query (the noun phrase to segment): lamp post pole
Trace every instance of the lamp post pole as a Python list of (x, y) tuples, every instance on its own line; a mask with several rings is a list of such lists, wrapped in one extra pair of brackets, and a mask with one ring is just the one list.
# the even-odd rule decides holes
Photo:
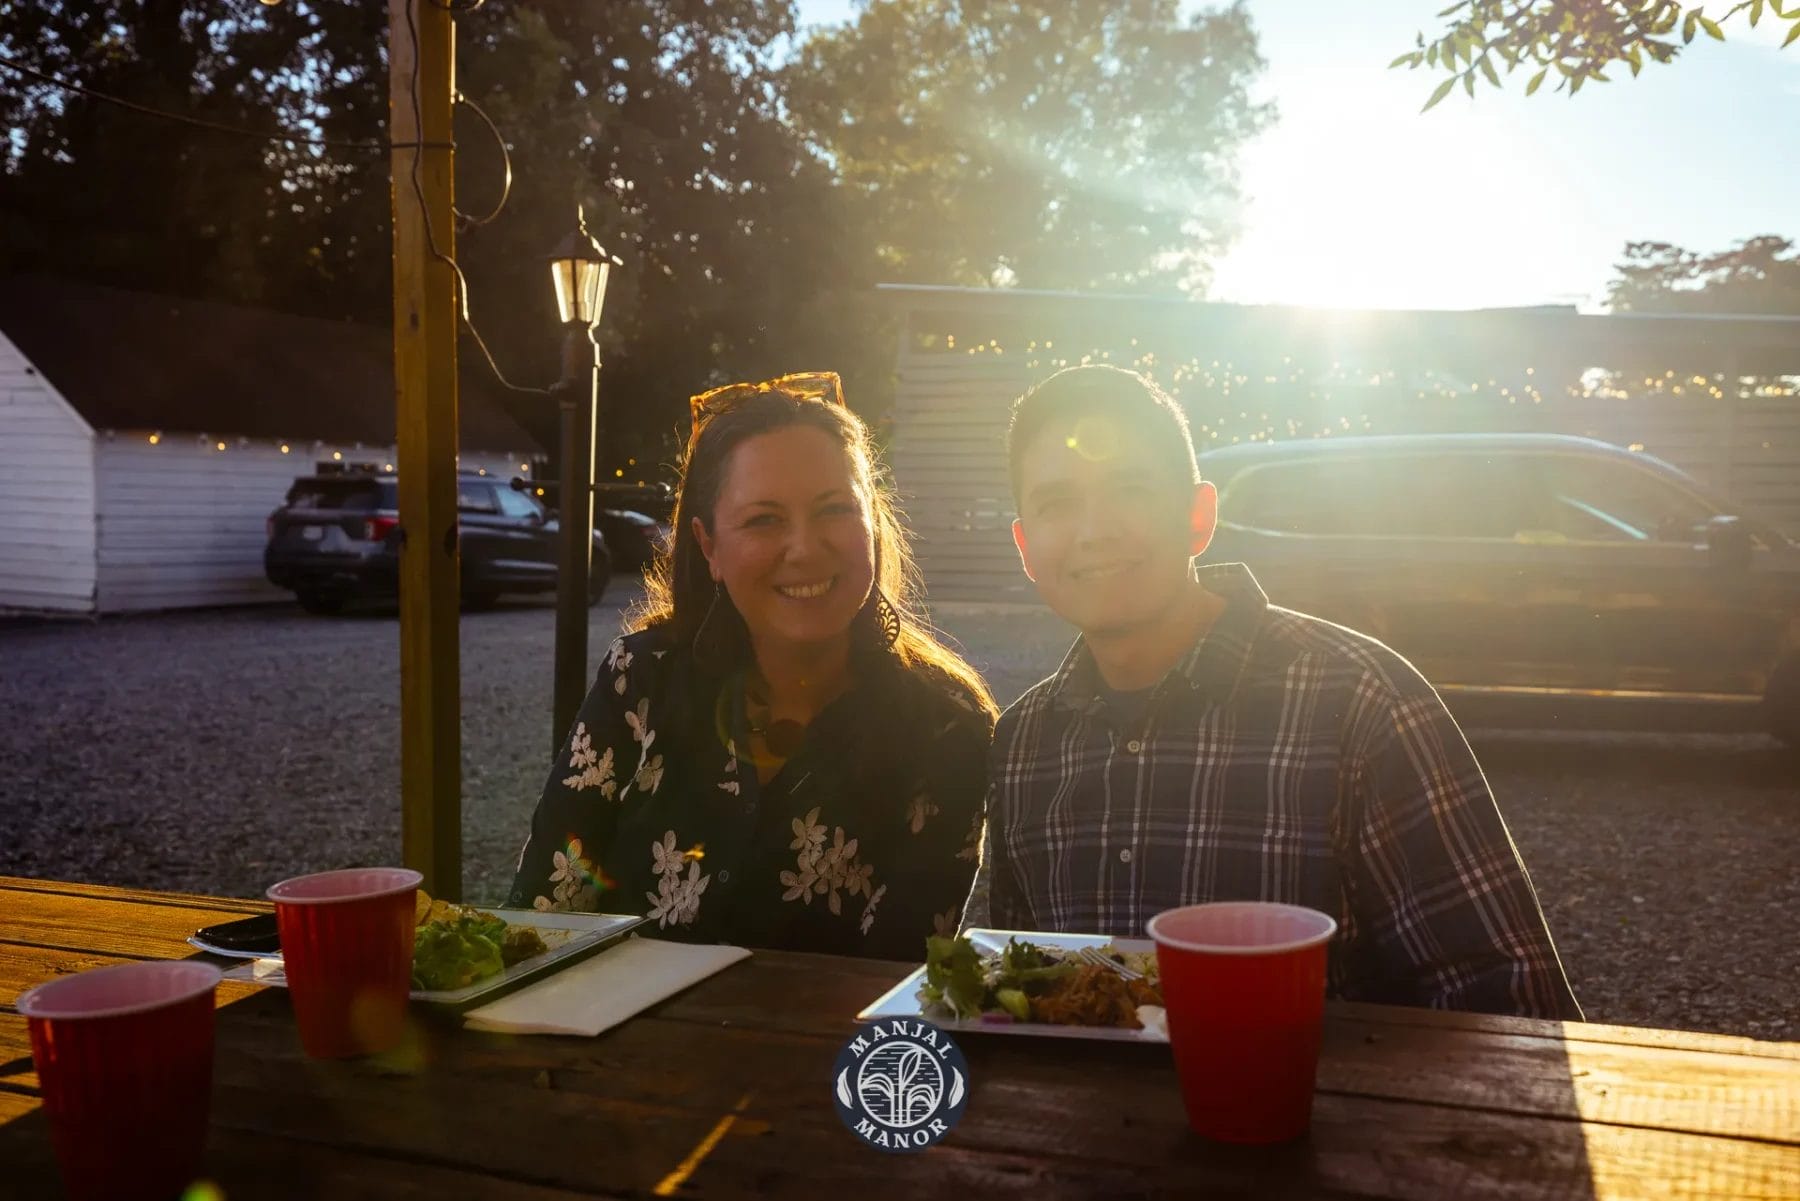
[(556, 619), (552, 747), (558, 749), (572, 728), (587, 687), (588, 619), (592, 548), (594, 463), (599, 438), (598, 399), (599, 354), (590, 328), (577, 321), (566, 322), (562, 346), (562, 372), (553, 390), (559, 406), (560, 430), (559, 502), (560, 544)]
[(559, 515), (559, 553), (553, 695), (553, 753), (571, 731), (588, 686), (588, 626), (592, 562), (595, 463), (600, 431), (598, 396), (600, 358), (596, 333), (611, 267), (617, 262), (589, 234), (579, 209), (576, 226), (548, 256), (563, 330), (560, 377), (551, 390), (558, 403), (560, 424)]

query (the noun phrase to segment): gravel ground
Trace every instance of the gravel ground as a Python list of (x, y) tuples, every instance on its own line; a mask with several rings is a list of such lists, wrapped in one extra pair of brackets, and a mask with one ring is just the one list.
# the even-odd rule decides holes
[[(399, 857), (398, 635), (392, 610), (317, 620), (286, 606), (71, 622), (0, 621), (0, 873), (248, 896), (287, 874)], [(1469, 733), (1537, 887), (1577, 994), (1591, 1019), (1800, 1040), (1800, 942), (1791, 931), (1800, 907), (1800, 765), (1761, 736), (1551, 733), (1481, 729)], [(487, 903), (502, 895), (548, 763), (553, 603), (529, 599), (463, 617), (465, 893)], [(938, 613), (1004, 702), (1055, 668), (1069, 632), (1046, 613), (956, 605)], [(591, 649), (596, 668), (636, 587), (617, 584), (607, 604), (592, 610)]]

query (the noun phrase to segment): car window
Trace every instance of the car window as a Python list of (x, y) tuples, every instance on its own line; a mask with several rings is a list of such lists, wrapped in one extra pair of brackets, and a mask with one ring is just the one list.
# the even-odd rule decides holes
[(458, 482), (458, 511), (480, 513), (494, 513), (498, 511), (491, 487), (483, 482)]
[(319, 479), (303, 479), (295, 482), (288, 493), (287, 504), (290, 509), (306, 511), (374, 511), (382, 507), (382, 490), (373, 480)]
[(1540, 460), (1538, 475), (1545, 495), (1547, 527), (1571, 539), (1634, 542), (1654, 541), (1692, 543), (1702, 539), (1705, 523), (1719, 512), (1714, 506), (1649, 468), (1622, 461), (1574, 455), (1550, 455)]
[(1531, 526), (1529, 493), (1515, 462), (1507, 456), (1456, 453), (1433, 455), (1373, 455), (1319, 458), (1255, 468), (1229, 485), (1219, 511), (1222, 520), (1277, 532), (1308, 535), (1491, 538), (1510, 539)]
[(535, 502), (527, 496), (508, 487), (495, 489), (495, 494), (498, 500), (500, 511), (506, 516), (519, 519), (529, 520), (539, 515), (539, 510)]

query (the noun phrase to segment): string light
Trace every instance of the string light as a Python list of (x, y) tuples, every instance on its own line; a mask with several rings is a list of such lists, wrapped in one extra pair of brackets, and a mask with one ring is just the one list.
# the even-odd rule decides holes
[(160, 432), (150, 434), (148, 440), (149, 444), (154, 446), (159, 444), (161, 440), (161, 436)]

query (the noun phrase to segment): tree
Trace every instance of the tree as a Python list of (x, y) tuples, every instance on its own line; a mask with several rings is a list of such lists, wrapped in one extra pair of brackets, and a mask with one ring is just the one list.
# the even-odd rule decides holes
[(1645, 241), (1626, 244), (1625, 261), (1615, 267), (1617, 275), (1608, 288), (1608, 307), (1618, 312), (1709, 312), (1716, 313), (1800, 315), (1800, 255), (1792, 241), (1771, 234), (1743, 240), (1729, 251), (1702, 255), (1667, 243)]
[(1210, 263), (1235, 233), (1236, 152), (1273, 117), (1271, 107), (1251, 101), (1248, 88), (1263, 65), (1243, 4), (1180, 19), (1177, 0), (871, 0), (853, 23), (812, 37), (784, 76), (791, 119), (852, 194), (886, 280), (1055, 288), (1204, 289)]
[[(605, 463), (637, 458), (648, 479), (685, 411), (685, 394), (729, 375), (845, 365), (841, 348), (855, 344), (859, 308), (835, 295), (869, 280), (830, 173), (782, 122), (774, 96), (775, 53), (794, 32), (790, 0), (515, 0), (458, 16), (459, 86), (498, 125), (515, 169), (510, 201), (490, 223), (468, 226), (457, 242), (476, 324), (509, 379), (542, 386), (555, 369), (557, 335), (544, 256), (583, 205), (601, 242), (620, 256), (603, 323), (608, 424)], [(0, 71), (0, 108), (14, 131), (0, 175), (0, 269), (47, 269), (120, 285), (384, 324), (391, 314), (385, 5), (289, 0), (276, 8), (242, 4), (214, 19), (174, 0), (48, 0), (0, 8), (0, 54), (74, 84), (176, 114), (243, 128), (375, 144), (374, 148), (282, 145), (158, 119)], [(499, 196), (502, 159), (494, 137), (469, 106), (458, 106), (458, 208), (485, 217)], [(548, 446), (554, 442), (555, 411), (541, 395), (514, 393), (514, 413)], [(480, 350), (466, 338), (461, 353), (479, 364)]]
[(1424, 105), (1427, 111), (1446, 97), (1460, 79), (1469, 95), (1474, 96), (1478, 75), (1494, 87), (1501, 86), (1499, 66), (1509, 75), (1520, 68), (1534, 69), (1525, 90), (1528, 96), (1536, 92), (1553, 70), (1557, 73), (1556, 89), (1575, 95), (1587, 81), (1608, 82), (1607, 67), (1627, 66), (1635, 78), (1646, 62), (1671, 63), (1700, 32), (1723, 42), (1724, 25), (1744, 13), (1752, 27), (1768, 12), (1792, 25), (1783, 46), (1800, 39), (1800, 2), (1786, 9), (1780, 0), (1741, 0), (1720, 12), (1722, 5), (1712, 5), (1716, 17), (1707, 14), (1705, 3), (1685, 10), (1677, 0), (1459, 0), (1438, 15), (1454, 18), (1433, 41), (1420, 32), (1415, 49), (1397, 57), (1390, 67), (1430, 68), (1447, 74)]

